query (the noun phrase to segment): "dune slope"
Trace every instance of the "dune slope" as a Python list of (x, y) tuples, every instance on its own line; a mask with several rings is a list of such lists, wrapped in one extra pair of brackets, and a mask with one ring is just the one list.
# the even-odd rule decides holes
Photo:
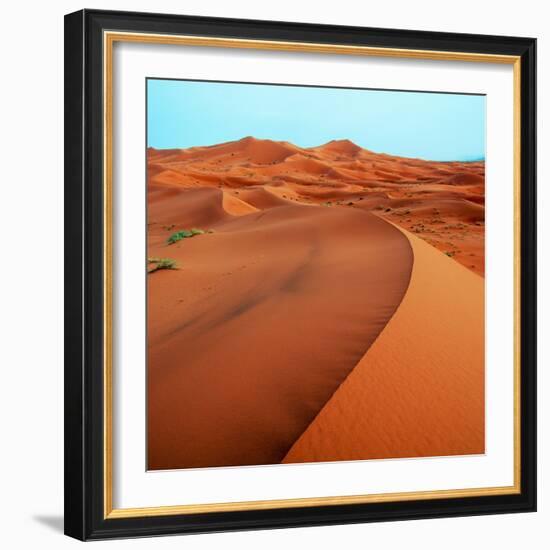
[[(150, 184), (148, 255), (175, 258), (181, 269), (157, 272), (148, 277), (148, 467), (158, 469), (276, 463), (281, 461), (373, 343), (400, 304), (410, 279), (413, 255), (409, 241), (398, 229), (368, 212), (350, 208), (329, 208), (296, 204), (258, 193), (248, 193), (237, 201), (224, 201), (237, 216), (224, 210), (223, 191), (213, 188), (189, 189), (169, 183)], [(215, 230), (168, 246), (165, 241), (172, 231), (190, 226)], [(277, 149), (272, 154), (287, 154)]]
[[(148, 149), (148, 257), (175, 259), (179, 269), (158, 271), (148, 275), (148, 467), (156, 469), (472, 454), (484, 452), (484, 162), (435, 162), (374, 153), (344, 139), (309, 148), (249, 137), (208, 147), (162, 150)], [(167, 238), (175, 231), (194, 228), (211, 231), (167, 245)]]
[(470, 454), (484, 453), (484, 280), (412, 235), (408, 234), (414, 252), (414, 263), (409, 287), (397, 311), (371, 347), (285, 457), (283, 463)]

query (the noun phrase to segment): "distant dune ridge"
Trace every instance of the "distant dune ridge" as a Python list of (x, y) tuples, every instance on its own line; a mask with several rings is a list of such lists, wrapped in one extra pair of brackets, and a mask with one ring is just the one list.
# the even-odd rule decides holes
[(347, 140), (338, 140), (316, 147), (304, 149), (287, 142), (277, 142), (246, 137), (238, 141), (211, 146), (164, 150), (148, 149), (149, 184), (155, 186), (175, 185), (189, 188), (207, 186), (222, 188), (228, 192), (239, 193), (242, 188), (263, 188), (281, 197), (305, 203), (317, 204), (328, 202), (353, 203), (354, 207), (372, 211), (422, 238), (463, 265), (480, 275), (484, 274), (484, 161), (470, 162), (439, 162), (399, 157), (371, 152)]
[[(158, 271), (148, 277), (148, 468), (159, 469), (484, 453), (484, 162), (434, 162), (373, 153), (345, 139), (306, 149), (288, 143), (249, 138), (213, 146), (165, 150), (148, 149), (148, 257), (175, 259), (179, 269)], [(175, 231), (193, 228), (209, 231), (169, 246), (166, 239)]]

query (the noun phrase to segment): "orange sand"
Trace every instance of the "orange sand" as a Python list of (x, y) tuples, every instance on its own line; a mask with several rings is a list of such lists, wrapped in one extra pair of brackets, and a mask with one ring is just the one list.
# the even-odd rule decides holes
[[(235, 142), (183, 150), (148, 150), (148, 256), (173, 258), (179, 269), (158, 271), (148, 276), (148, 467), (154, 469), (482, 453), (484, 449), (484, 320), (483, 299), (484, 242), (484, 163), (432, 162), (372, 153), (344, 139), (306, 150), (283, 142), (245, 138)], [(196, 227), (214, 231), (170, 245), (165, 241), (174, 231)]]
[(333, 141), (321, 146), (305, 149), (286, 142), (276, 142), (248, 137), (241, 140), (207, 147), (198, 147), (182, 150), (148, 150), (149, 184), (191, 187), (218, 187), (260, 209), (266, 207), (266, 199), (273, 207), (275, 199), (314, 204), (351, 206), (372, 211), (422, 238), (475, 273), (484, 275), (484, 162), (434, 162), (375, 153), (361, 148), (347, 140)]
[(408, 234), (415, 258), (409, 288), (396, 313), (359, 363), (285, 457), (284, 462), (299, 462), (349, 460), (365, 458), (411, 457), (484, 453), (484, 280), (436, 251), (416, 236)]
[[(149, 256), (175, 258), (181, 269), (157, 272), (148, 277), (148, 452), (149, 468), (156, 469), (254, 464), (280, 462), (375, 339), (397, 307), (408, 285), (413, 255), (409, 243), (398, 229), (369, 213), (358, 210), (321, 208), (289, 203), (247, 213), (241, 203), (231, 199), (229, 206), (239, 216), (232, 216), (225, 212), (222, 191), (215, 189), (184, 189), (150, 204)], [(181, 220), (201, 220), (201, 227), (215, 231), (166, 245), (176, 205)]]

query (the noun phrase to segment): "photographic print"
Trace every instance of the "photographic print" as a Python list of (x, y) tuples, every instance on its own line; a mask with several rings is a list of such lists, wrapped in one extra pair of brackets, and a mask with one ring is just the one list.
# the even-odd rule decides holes
[(148, 78), (147, 85), (147, 468), (153, 470), (484, 454), (485, 448), (484, 379), (485, 95), (182, 80)]
[(81, 9), (65, 17), (65, 238), (65, 533), (84, 540), (526, 512), (536, 511), (536, 39), (523, 37), (475, 35)]

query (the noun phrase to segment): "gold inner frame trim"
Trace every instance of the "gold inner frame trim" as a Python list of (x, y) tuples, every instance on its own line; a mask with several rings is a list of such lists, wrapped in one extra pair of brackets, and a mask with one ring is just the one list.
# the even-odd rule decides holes
[[(104, 361), (104, 518), (108, 519), (254, 510), (392, 502), (517, 494), (521, 492), (520, 377), (521, 373), (520, 356), (521, 347), (520, 320), (521, 313), (520, 276), (521, 257), (520, 242), (521, 212), (520, 205), (521, 173), (521, 62), (519, 56), (441, 51), (405, 49), (261, 40), (105, 31), (103, 36), (104, 106)], [(113, 153), (112, 146), (113, 124), (113, 46), (117, 42), (232, 48), (382, 57), (506, 64), (513, 64), (514, 127), (514, 393), (514, 484), (510, 486), (374, 494), (217, 503), (117, 509), (113, 509), (113, 470), (112, 421), (113, 407), (112, 370), (112, 221)]]

